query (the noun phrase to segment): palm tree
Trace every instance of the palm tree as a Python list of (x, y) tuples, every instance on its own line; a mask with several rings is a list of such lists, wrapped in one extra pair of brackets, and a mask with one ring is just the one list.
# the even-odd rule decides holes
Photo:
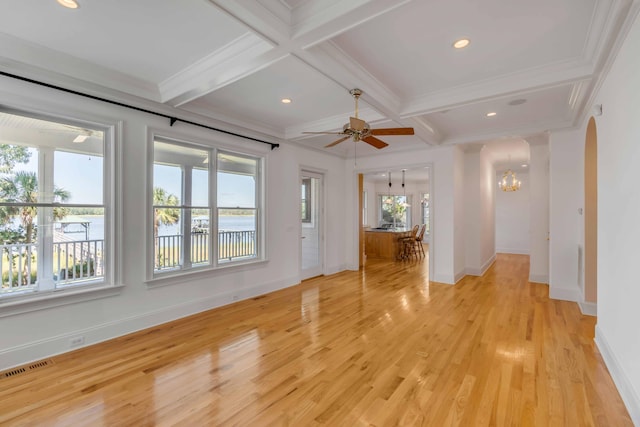
[[(0, 224), (5, 225), (11, 222), (18, 215), (24, 232), (24, 241), (19, 231), (4, 230), (4, 236), (10, 236), (14, 243), (22, 241), (28, 245), (35, 239), (36, 231), (34, 220), (39, 209), (35, 206), (26, 204), (38, 204), (38, 179), (35, 172), (19, 171), (12, 175), (5, 176), (0, 179), (0, 200), (4, 202), (22, 204), (22, 206), (12, 206), (0, 207)], [(70, 195), (68, 191), (56, 187), (53, 194), (53, 202), (63, 202), (69, 199)], [(23, 263), (23, 284), (31, 283), (28, 265), (32, 260), (25, 259)], [(54, 220), (59, 220), (68, 214), (68, 208), (55, 207), (53, 211)], [(7, 249), (7, 255), (14, 264), (16, 257), (27, 257), (27, 252), (12, 256)]]
[[(38, 180), (35, 172), (18, 171), (14, 175), (3, 177), (0, 181), (0, 200), (11, 203), (26, 203), (33, 204), (38, 203)], [(14, 207), (4, 207), (0, 208), (0, 223), (5, 224), (9, 223), (13, 217), (18, 216), (25, 231), (25, 243), (31, 243), (35, 237), (34, 220), (37, 214), (37, 207), (33, 206), (18, 206)], [(68, 191), (55, 187), (53, 195), (54, 197), (53, 202), (63, 202), (69, 199), (70, 195)], [(68, 214), (68, 209), (64, 208), (53, 208), (53, 214), (54, 220), (59, 220)]]
[(178, 208), (167, 208), (166, 206), (177, 206), (179, 202), (178, 197), (172, 194), (167, 194), (166, 190), (165, 190), (156, 186), (153, 191), (153, 202), (154, 206), (164, 206), (166, 207), (156, 208), (154, 210), (154, 237), (158, 237), (158, 230), (160, 225), (172, 225), (178, 222), (180, 217)]
[(156, 267), (160, 266), (163, 262), (163, 255), (159, 251), (159, 242), (158, 235), (160, 225), (172, 225), (177, 223), (180, 218), (180, 209), (168, 207), (166, 206), (176, 206), (180, 203), (178, 197), (172, 194), (168, 194), (164, 188), (154, 187), (153, 192), (153, 205), (158, 207), (154, 208), (154, 219), (153, 223), (154, 229), (154, 243), (155, 251)]

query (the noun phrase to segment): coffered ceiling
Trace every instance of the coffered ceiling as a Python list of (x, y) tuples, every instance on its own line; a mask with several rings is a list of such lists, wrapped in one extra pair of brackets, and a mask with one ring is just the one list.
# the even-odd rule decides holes
[[(324, 148), (336, 135), (310, 136), (305, 131), (339, 131), (354, 113), (354, 101), (348, 91), (354, 87), (364, 90), (358, 115), (374, 128), (414, 126), (415, 136), (381, 136), (390, 146), (380, 150), (358, 142), (358, 155), (364, 156), (440, 145), (513, 140), (518, 141), (541, 132), (574, 127), (590, 111), (593, 92), (618, 40), (623, 22), (636, 12), (638, 0), (452, 0), (439, 2), (418, 0), (200, 0), (181, 2), (161, 0), (111, 1), (78, 0), (79, 9), (66, 9), (53, 0), (14, 2), (0, 6), (0, 70), (68, 87), (87, 88), (116, 99), (134, 98), (160, 103), (194, 117), (202, 116), (275, 142), (285, 141), (348, 157), (355, 145), (351, 140), (330, 148)], [(468, 37), (469, 47), (454, 50), (454, 41)]]

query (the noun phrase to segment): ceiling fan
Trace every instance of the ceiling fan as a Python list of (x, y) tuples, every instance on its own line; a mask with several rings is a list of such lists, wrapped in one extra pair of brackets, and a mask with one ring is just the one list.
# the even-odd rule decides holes
[(358, 118), (358, 102), (359, 98), (362, 94), (362, 90), (356, 88), (349, 91), (355, 100), (355, 117), (350, 117), (349, 123), (345, 124), (342, 132), (302, 132), (305, 134), (330, 134), (343, 135), (345, 136), (325, 146), (326, 148), (331, 147), (351, 138), (354, 142), (363, 141), (376, 148), (380, 149), (389, 145), (387, 143), (375, 137), (374, 135), (414, 135), (414, 129), (410, 127), (398, 128), (391, 128), (371, 129), (368, 123)]

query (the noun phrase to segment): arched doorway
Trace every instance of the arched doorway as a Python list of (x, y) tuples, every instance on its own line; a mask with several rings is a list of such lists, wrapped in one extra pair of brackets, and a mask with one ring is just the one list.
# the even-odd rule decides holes
[(584, 214), (584, 269), (585, 273), (584, 280), (584, 294), (585, 302), (592, 303), (597, 303), (597, 131), (594, 117), (591, 117), (588, 123), (585, 140), (584, 189), (584, 201), (585, 205)]

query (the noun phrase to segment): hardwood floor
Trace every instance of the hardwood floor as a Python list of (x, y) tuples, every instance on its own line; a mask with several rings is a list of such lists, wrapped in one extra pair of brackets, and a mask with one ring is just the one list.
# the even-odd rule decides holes
[(528, 283), (528, 256), (499, 254), (495, 263), (483, 277), (467, 277), (455, 286), (427, 282), (427, 261), (391, 262), (369, 261), (365, 270), (312, 279), (292, 288), (197, 315), (53, 358), (52, 365), (0, 380), (0, 425), (5, 426), (102, 426), (203, 426), (207, 425), (364, 426), (524, 425), (529, 426), (629, 426), (633, 425), (593, 342), (595, 318), (582, 316), (574, 303), (549, 300), (547, 285)]

